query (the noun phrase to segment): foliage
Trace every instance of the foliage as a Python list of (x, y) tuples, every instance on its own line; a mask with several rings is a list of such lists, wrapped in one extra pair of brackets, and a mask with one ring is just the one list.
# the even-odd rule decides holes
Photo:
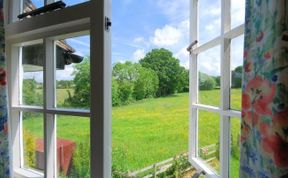
[(214, 79), (216, 83), (216, 87), (220, 87), (220, 81), (221, 83), (220, 79), (221, 80), (220, 76), (213, 76)]
[[(118, 94), (115, 90), (117, 89), (112, 89), (112, 93), (117, 94), (119, 98), (120, 102), (119, 104), (125, 104), (129, 103), (134, 100), (140, 100), (145, 98), (154, 97), (158, 88), (158, 79), (156, 74), (153, 70), (142, 67), (141, 65), (129, 62), (124, 62), (126, 63), (117, 63), (114, 65), (112, 74), (113, 76), (112, 83), (112, 87), (117, 86), (118, 90)], [(113, 105), (117, 105), (119, 103), (118, 102), (115, 98)], [(113, 81), (118, 83), (113, 85)], [(112, 102), (113, 100), (113, 95), (112, 97)]]
[(199, 89), (202, 90), (211, 90), (215, 88), (216, 84), (216, 83), (213, 77), (210, 76), (204, 73), (199, 72)]
[(69, 89), (73, 87), (74, 82), (71, 80), (59, 80), (61, 81), (56, 81), (56, 85), (57, 89)]
[[(24, 79), (23, 82), (23, 103), (27, 105), (42, 105), (43, 103), (43, 94), (38, 92), (37, 87), (39, 85), (36, 81), (35, 79)], [(41, 89), (40, 91), (42, 91)]]
[(34, 135), (27, 130), (25, 129), (23, 129), (24, 147), (24, 155), (25, 165), (31, 168), (34, 168), (36, 165), (36, 161), (35, 163), (36, 157), (36, 152), (35, 154), (36, 148), (36, 142), (35, 144), (36, 139)]
[(160, 48), (162, 49), (153, 49), (151, 52), (147, 53), (145, 57), (138, 62), (144, 67), (147, 68), (154, 70), (157, 74), (159, 79), (159, 87), (157, 92), (157, 96), (166, 96), (172, 94), (174, 94), (177, 90), (177, 89), (181, 75), (181, 68), (178, 59), (174, 58), (172, 52), (166, 49)]
[(73, 155), (73, 164), (71, 172), (71, 177), (80, 178), (89, 178), (90, 176), (90, 145), (88, 140), (89, 138), (87, 135), (87, 140), (85, 141), (83, 141), (77, 144), (77, 147)]
[(112, 79), (112, 104), (113, 106), (117, 106), (120, 105), (121, 101), (119, 95), (119, 86), (117, 82), (113, 77)]
[(176, 159), (174, 160), (171, 167), (167, 169), (164, 173), (159, 174), (157, 177), (162, 178), (164, 178), (168, 176), (173, 176), (177, 177), (181, 176), (181, 175), (184, 171), (190, 167), (191, 167), (191, 165), (189, 161), (187, 156), (181, 155)]
[(180, 67), (181, 69), (179, 81), (177, 91), (180, 93), (185, 92), (189, 92), (189, 70), (185, 69), (184, 67)]
[(69, 90), (67, 90), (69, 96), (70, 97), (65, 100), (66, 105), (70, 105), (75, 107), (79, 107), (88, 108), (90, 105), (90, 62), (86, 57), (80, 64), (76, 64), (74, 68), (74, 73), (75, 77), (73, 81), (73, 82), (75, 86), (74, 93), (72, 96)]
[(140, 100), (146, 98), (155, 97), (156, 95), (157, 89), (158, 91), (159, 80), (156, 73), (152, 70), (147, 68), (141, 67), (139, 65), (138, 70), (139, 75), (134, 85), (134, 93), (133, 93), (136, 100)]
[(241, 88), (242, 86), (242, 69), (243, 67), (241, 66), (239, 66), (235, 68), (232, 72), (232, 87), (235, 88)]

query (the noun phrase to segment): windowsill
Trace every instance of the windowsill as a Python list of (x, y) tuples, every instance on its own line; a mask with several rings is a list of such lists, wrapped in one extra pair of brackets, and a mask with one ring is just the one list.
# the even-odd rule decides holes
[(16, 169), (14, 172), (14, 177), (17, 178), (44, 178), (44, 174), (33, 170), (27, 169), (23, 169), (19, 168), (21, 169)]

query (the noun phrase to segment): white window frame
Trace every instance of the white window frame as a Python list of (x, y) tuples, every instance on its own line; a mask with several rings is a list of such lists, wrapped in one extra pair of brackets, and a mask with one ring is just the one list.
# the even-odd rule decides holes
[[(241, 111), (231, 110), (230, 106), (231, 72), (231, 58), (230, 56), (231, 40), (243, 34), (244, 32), (244, 24), (243, 24), (231, 29), (231, 0), (221, 0), (221, 35), (199, 46), (196, 44), (191, 50), (189, 67), (190, 67), (190, 99), (189, 140), (189, 160), (191, 163), (197, 170), (205, 172), (205, 176), (209, 178), (215, 177), (228, 178), (230, 177), (230, 143), (230, 121), (231, 117), (241, 119)], [(198, 75), (197, 58), (199, 54), (218, 45), (220, 45), (221, 49), (221, 59), (220, 66), (221, 70), (220, 75), (221, 76), (220, 89), (221, 96), (220, 107), (216, 107), (202, 104), (199, 103), (198, 98), (199, 93), (198, 90)], [(220, 116), (220, 165), (221, 163), (220, 175), (218, 175), (198, 157), (198, 111), (202, 110), (214, 113), (218, 113)], [(197, 40), (199, 42), (199, 0), (190, 0), (190, 40), (191, 44)]]
[[(105, 17), (111, 18), (111, 0), (93, 0), (77, 5), (31, 18), (19, 21), (16, 16), (21, 12), (22, 6), (22, 0), (14, 0), (10, 1), (5, 1), (6, 21), (5, 28), (6, 31), (5, 36), (7, 62), (8, 84), (9, 110), (9, 135), (11, 155), (11, 167), (12, 177), (34, 177), (57, 178), (56, 153), (56, 114), (87, 117), (90, 118), (90, 123), (91, 177), (96, 177), (111, 178), (111, 106), (111, 33), (105, 28)], [(55, 57), (55, 47), (54, 43), (55, 37), (65, 37), (66, 34), (72, 34), (76, 35), (87, 34), (87, 31), (90, 35), (90, 68), (91, 82), (91, 105), (90, 110), (60, 109), (55, 107)], [(43, 70), (44, 92), (44, 103), (43, 107), (25, 106), (21, 105), (21, 73), (20, 69), (21, 47), (28, 41), (38, 40), (43, 38), (44, 52), (44, 65)], [(22, 125), (20, 117), (22, 111), (43, 113), (44, 121), (45, 170), (44, 174), (23, 168), (22, 145)], [(45, 5), (55, 1), (53, 0), (45, 0)]]

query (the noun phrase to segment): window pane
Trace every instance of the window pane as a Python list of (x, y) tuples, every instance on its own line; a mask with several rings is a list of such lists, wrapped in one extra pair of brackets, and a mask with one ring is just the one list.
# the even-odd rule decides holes
[(220, 104), (220, 46), (216, 46), (216, 47), (210, 49), (199, 54), (198, 56), (198, 60), (199, 80), (199, 103), (209, 105), (215, 106), (219, 106)]
[(239, 173), (240, 165), (239, 166), (240, 158), (240, 125), (241, 120), (238, 118), (232, 118), (230, 119), (231, 129), (231, 149), (230, 166), (230, 177), (239, 177)]
[(43, 45), (42, 43), (40, 44), (36, 44), (25, 46), (22, 47), (22, 69), (23, 73), (22, 88), (22, 104), (26, 105), (43, 106)]
[(86, 109), (90, 107), (90, 36), (82, 36), (80, 37), (75, 37), (56, 41), (56, 91), (57, 107), (64, 108), (86, 108)]
[(77, 177), (86, 178), (90, 177), (90, 122), (89, 118), (78, 117), (74, 116), (59, 116), (58, 114), (57, 119), (57, 160), (58, 176), (62, 178), (67, 177)]
[(68, 6), (76, 5), (82, 3), (90, 1), (88, 0), (61, 0)]
[(221, 1), (219, 0), (213, 0), (215, 1), (207, 0), (202, 0), (197, 2), (199, 2), (199, 43), (202, 44), (208, 41), (213, 39), (218, 36), (220, 36), (221, 30)]
[(243, 0), (231, 0), (231, 27), (233, 28), (240, 25), (244, 23), (245, 15), (245, 1)]
[(233, 109), (237, 110), (241, 110), (241, 98), (242, 78), (243, 54), (244, 40), (244, 36), (242, 35), (234, 39), (232, 39), (231, 44), (231, 87), (230, 108)]
[(23, 12), (28, 12), (36, 9), (40, 7), (43, 7), (44, 5), (44, 0), (23, 0)]
[(43, 118), (43, 114), (39, 113), (22, 112), (23, 134), (23, 154), (24, 168), (29, 168), (34, 169), (38, 171), (44, 172), (44, 142), (43, 140), (44, 136)]
[(220, 151), (220, 118), (218, 114), (210, 112), (200, 110), (199, 112), (198, 127), (198, 143), (199, 157), (205, 161), (209, 166), (219, 174), (220, 170), (220, 161), (219, 157)]

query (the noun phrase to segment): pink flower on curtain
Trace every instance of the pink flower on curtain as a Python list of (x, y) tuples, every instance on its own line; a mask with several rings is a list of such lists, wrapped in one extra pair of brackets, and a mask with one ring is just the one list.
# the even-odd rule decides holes
[(259, 76), (256, 76), (256, 77), (249, 81), (249, 83), (247, 84), (245, 92), (242, 95), (242, 108), (244, 111), (251, 110), (255, 111), (257, 114), (264, 115), (272, 115), (271, 104), (275, 95), (276, 91), (276, 86), (268, 81)]

